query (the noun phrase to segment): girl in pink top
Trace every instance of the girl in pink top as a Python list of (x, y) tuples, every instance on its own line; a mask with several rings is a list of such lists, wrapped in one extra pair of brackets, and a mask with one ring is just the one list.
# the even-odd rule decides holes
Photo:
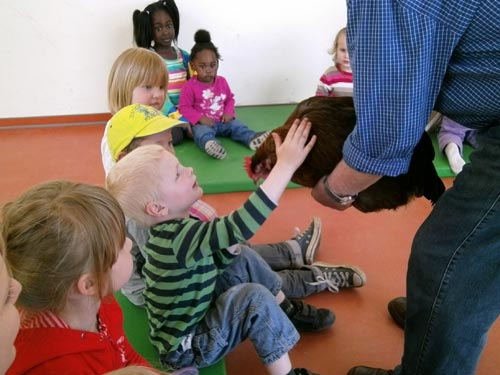
[(235, 117), (235, 105), (234, 96), (226, 80), (221, 76), (217, 76), (218, 64), (220, 57), (217, 49), (211, 41), (209, 32), (205, 30), (198, 30), (195, 34), (195, 44), (191, 51), (190, 57), (192, 68), (197, 74), (186, 83), (181, 93), (179, 105), (179, 111), (191, 124), (195, 143), (210, 156), (217, 159), (225, 159), (226, 151), (216, 136), (230, 137), (234, 140), (243, 143), (252, 150), (256, 150), (263, 142), (269, 134), (269, 132), (256, 133)]
[(353, 81), (346, 41), (346, 28), (342, 28), (337, 34), (332, 47), (329, 51), (335, 64), (327, 69), (320, 78), (320, 81), (316, 90), (316, 96), (352, 96)]

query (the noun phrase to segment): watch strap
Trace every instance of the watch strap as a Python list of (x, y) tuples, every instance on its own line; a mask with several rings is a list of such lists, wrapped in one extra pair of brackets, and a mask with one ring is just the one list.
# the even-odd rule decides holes
[(344, 196), (336, 194), (330, 187), (327, 180), (328, 176), (324, 176), (322, 181), (325, 191), (329, 197), (337, 203), (341, 205), (349, 205), (353, 203), (356, 199), (357, 195), (348, 195)]

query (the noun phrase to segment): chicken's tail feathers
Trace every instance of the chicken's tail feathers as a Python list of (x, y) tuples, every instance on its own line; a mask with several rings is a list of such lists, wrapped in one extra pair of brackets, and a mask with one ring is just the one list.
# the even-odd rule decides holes
[(433, 206), (436, 203), (445, 190), (445, 186), (442, 180), (437, 173), (434, 167), (432, 168), (433, 174), (428, 174), (428, 179), (426, 184), (425, 184), (423, 193), (424, 197), (431, 201)]

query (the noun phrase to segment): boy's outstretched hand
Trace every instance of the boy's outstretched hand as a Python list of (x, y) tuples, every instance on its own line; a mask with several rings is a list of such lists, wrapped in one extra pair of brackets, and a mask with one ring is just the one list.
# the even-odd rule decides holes
[(301, 119), (303, 120), (296, 119), (292, 124), (283, 142), (282, 142), (278, 134), (273, 133), (271, 134), (275, 143), (277, 160), (275, 168), (281, 164), (285, 164), (282, 167), (288, 166), (293, 169), (292, 175), (298, 167), (302, 164), (316, 142), (316, 135), (312, 136), (309, 142), (306, 144), (309, 134), (311, 126), (311, 122), (306, 118)]
[(314, 135), (307, 141), (312, 123), (306, 118), (301, 119), (303, 120), (296, 119), (291, 126), (283, 142), (277, 134), (271, 133), (276, 146), (277, 161), (266, 180), (262, 183), (261, 187), (274, 202), (277, 203), (292, 176), (300, 165), (302, 164), (316, 142), (316, 136)]

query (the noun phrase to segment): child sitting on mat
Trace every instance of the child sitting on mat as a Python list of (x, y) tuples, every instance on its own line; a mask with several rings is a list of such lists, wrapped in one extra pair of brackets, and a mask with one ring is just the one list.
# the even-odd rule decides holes
[(2, 212), (2, 238), (5, 244), (6, 258), (14, 276), (23, 287), (17, 304), (21, 312), (21, 328), (15, 342), (17, 356), (7, 374), (65, 374), (70, 370), (76, 373), (104, 373), (132, 365), (150, 366), (131, 346), (125, 336), (122, 325), (122, 313), (112, 294), (128, 280), (132, 269), (131, 243), (126, 237), (124, 215), (117, 201), (104, 188), (65, 181), (52, 181), (35, 186), (13, 201), (5, 205)]
[[(180, 29), (180, 16), (177, 5), (174, 0), (160, 0), (149, 4), (141, 11), (137, 9), (133, 12), (133, 18), (134, 40), (136, 45), (156, 52), (163, 60), (168, 70), (169, 77), (168, 84), (167, 97), (163, 106), (162, 111), (165, 115), (178, 114), (177, 108), (181, 91), (186, 81), (190, 78), (191, 74), (189, 64), (189, 53), (178, 47), (177, 42)], [(185, 136), (192, 137), (191, 131), (189, 126), (183, 127), (175, 127), (172, 131), (174, 145), (181, 143)]]
[(476, 136), (477, 130), (468, 128), (456, 122), (445, 116), (444, 115), (437, 135), (439, 150), (446, 156), (450, 166), (450, 168), (455, 175), (461, 172), (465, 162), (463, 158), (463, 144), (466, 142), (475, 148), (477, 147)]
[(283, 143), (275, 135), (278, 161), (268, 178), (241, 208), (229, 215), (206, 223), (190, 218), (188, 212), (192, 204), (201, 197), (202, 193), (192, 169), (183, 167), (174, 156), (158, 145), (142, 146), (127, 155), (111, 169), (107, 179), (107, 187), (120, 203), (128, 216), (150, 228), (151, 235), (145, 248), (147, 255), (143, 271), (147, 285), (145, 293), (152, 342), (159, 351), (162, 364), (176, 368), (192, 365), (199, 367), (211, 365), (222, 358), (247, 337), (251, 340), (268, 372), (273, 375), (311, 374), (307, 369), (292, 369), (288, 352), (300, 338), (292, 322), (302, 328), (309, 328), (321, 319), (324, 329), (333, 324), (333, 316), (326, 310), (317, 310), (311, 321), (295, 321), (295, 306), (280, 292), (280, 280), (252, 250), (239, 244), (252, 236), (274, 209), (295, 170), (304, 160), (316, 140), (315, 135), (307, 142), (310, 123), (306, 119), (294, 123)]
[(342, 28), (337, 34), (334, 40), (332, 48), (328, 51), (332, 58), (334, 65), (329, 67), (322, 75), (316, 89), (316, 96), (353, 96), (353, 80), (346, 40), (346, 28)]
[(195, 42), (190, 55), (190, 63), (193, 69), (197, 74), (186, 82), (180, 96), (179, 111), (191, 124), (195, 143), (210, 156), (216, 159), (225, 159), (226, 151), (216, 136), (230, 137), (234, 140), (242, 143), (252, 150), (256, 150), (268, 136), (270, 132), (262, 132), (256, 133), (235, 117), (235, 105), (234, 96), (225, 78), (217, 74), (220, 56), (218, 50), (212, 42), (208, 30), (198, 30), (195, 34)]

